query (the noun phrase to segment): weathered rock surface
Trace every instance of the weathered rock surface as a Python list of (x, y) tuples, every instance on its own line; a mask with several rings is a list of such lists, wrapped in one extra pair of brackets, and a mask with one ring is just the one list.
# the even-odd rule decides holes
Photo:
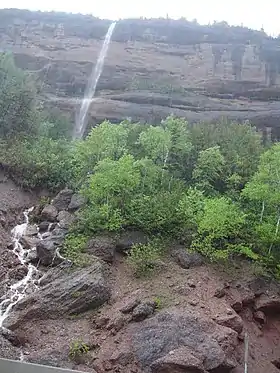
[(152, 302), (147, 302), (145, 303), (141, 303), (133, 309), (132, 314), (132, 319), (135, 321), (142, 321), (154, 313), (155, 309), (155, 304)]
[(29, 250), (36, 247), (40, 240), (36, 237), (32, 237), (24, 235), (24, 236), (21, 237), (20, 242), (23, 246), (25, 249)]
[(79, 194), (74, 194), (71, 198), (70, 204), (68, 206), (68, 210), (71, 211), (75, 211), (79, 209), (85, 205), (86, 201), (84, 197)]
[(203, 366), (203, 356), (198, 353), (195, 353), (187, 347), (182, 347), (171, 351), (166, 355), (162, 358), (159, 359), (152, 364), (151, 369), (153, 373), (180, 373), (184, 372), (189, 373), (207, 373)]
[(147, 235), (140, 231), (134, 230), (130, 231), (126, 231), (120, 234), (120, 236), (117, 241), (116, 244), (116, 250), (121, 253), (125, 253), (131, 249), (133, 245), (138, 244), (147, 244), (148, 240), (148, 239)]
[(203, 265), (204, 263), (203, 257), (198, 253), (192, 252), (187, 251), (187, 249), (183, 247), (178, 247), (174, 249), (173, 249), (171, 254), (174, 259), (182, 268), (187, 269), (191, 267), (194, 267)]
[(70, 269), (63, 272), (60, 277), (56, 279), (52, 282), (42, 287), (35, 293), (28, 296), (17, 304), (12, 315), (5, 321), (6, 327), (12, 330), (23, 324), (25, 320), (44, 319), (62, 317), (69, 315), (78, 314), (93, 309), (97, 308), (109, 300), (111, 295), (106, 268), (102, 263), (96, 261), (92, 266), (74, 271)]
[(58, 211), (56, 207), (52, 205), (46, 205), (43, 209), (41, 213), (41, 217), (44, 221), (45, 220), (52, 222), (56, 221), (56, 218), (58, 214)]
[(0, 335), (0, 357), (6, 359), (8, 359), (19, 360), (20, 354), (20, 350), (14, 346), (2, 335)]
[[(136, 354), (142, 366), (148, 370), (149, 367), (154, 366), (154, 372), (161, 372), (161, 366), (164, 366), (165, 361), (170, 363), (170, 352), (183, 348), (188, 348), (188, 353), (199, 359), (197, 360), (193, 359), (188, 362), (185, 360), (184, 364), (191, 364), (196, 365), (198, 372), (205, 372), (202, 370), (214, 372), (230, 372), (235, 366), (234, 352), (238, 342), (236, 332), (229, 328), (218, 325), (208, 320), (200, 318), (187, 312), (170, 311), (161, 312), (155, 316), (145, 321), (139, 326), (136, 325), (132, 331), (133, 335), (133, 343)], [(173, 365), (174, 371), (183, 372), (189, 370), (178, 370), (182, 362), (179, 357), (181, 350), (173, 361)], [(180, 365), (176, 367), (176, 359)], [(162, 370), (162, 372), (172, 372), (168, 370)]]
[(45, 239), (40, 241), (39, 241), (36, 248), (37, 252), (37, 257), (40, 262), (40, 264), (44, 266), (55, 265), (59, 264), (62, 260), (56, 256), (56, 254), (57, 246), (53, 240), (49, 239)]
[(235, 314), (231, 315), (221, 315), (215, 318), (215, 321), (220, 325), (225, 326), (232, 329), (238, 333), (238, 334), (242, 332), (243, 328), (243, 323), (242, 319), (239, 315)]
[(72, 214), (67, 211), (61, 210), (63, 211), (60, 211), (57, 217), (58, 223), (59, 221), (59, 226), (63, 229), (69, 229), (71, 225), (72, 225), (75, 220), (75, 218)]
[(49, 229), (50, 223), (51, 222), (45, 221), (42, 222), (38, 225), (39, 229), (39, 231), (40, 233), (45, 232)]
[(112, 263), (114, 260), (116, 248), (116, 245), (115, 240), (109, 237), (103, 236), (98, 236), (89, 240), (86, 250), (89, 254), (93, 255), (103, 260), (108, 263)]
[(58, 211), (67, 210), (69, 205), (71, 201), (71, 199), (74, 193), (71, 189), (63, 189), (63, 190), (59, 192), (57, 196), (53, 199), (51, 204), (55, 207)]

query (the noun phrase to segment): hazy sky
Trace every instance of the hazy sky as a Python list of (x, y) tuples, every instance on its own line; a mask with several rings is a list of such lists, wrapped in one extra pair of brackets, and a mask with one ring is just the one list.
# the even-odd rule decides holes
[(252, 28), (259, 29), (263, 26), (266, 32), (276, 35), (280, 34), (280, 0), (267, 0), (258, 2), (255, 0), (159, 0), (103, 0), (80, 0), (71, 2), (71, 0), (46, 0), (41, 3), (37, 0), (0, 0), (0, 8), (22, 8), (36, 10), (54, 10), (78, 13), (88, 13), (98, 17), (114, 19), (145, 16), (146, 17), (155, 17), (168, 15), (173, 18), (185, 17), (190, 20), (195, 18), (201, 23), (205, 23), (224, 20), (231, 24), (244, 25)]

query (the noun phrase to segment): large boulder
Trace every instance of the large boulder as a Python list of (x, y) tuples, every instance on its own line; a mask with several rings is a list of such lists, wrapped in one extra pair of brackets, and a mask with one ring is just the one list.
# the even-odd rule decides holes
[(82, 195), (78, 194), (74, 194), (71, 198), (70, 205), (69, 203), (68, 210), (70, 211), (74, 211), (79, 209), (84, 206), (86, 202), (85, 198)]
[(68, 229), (72, 225), (75, 220), (75, 218), (72, 214), (67, 211), (61, 210), (63, 211), (60, 211), (57, 217), (58, 223), (59, 221), (59, 226), (64, 229)]
[(67, 189), (67, 188), (58, 193), (58, 195), (53, 199), (51, 204), (55, 207), (58, 211), (67, 210), (69, 205), (71, 201), (71, 199), (74, 193), (71, 189)]
[(51, 222), (57, 221), (56, 220), (56, 218), (58, 214), (58, 211), (56, 207), (52, 205), (46, 205), (43, 209), (41, 213), (41, 219), (44, 220)]
[(75, 315), (90, 310), (98, 308), (110, 299), (111, 291), (109, 286), (107, 269), (106, 265), (96, 261), (89, 267), (73, 271), (71, 268), (65, 269), (58, 278), (42, 287), (36, 292), (28, 296), (19, 302), (15, 307), (12, 315), (5, 320), (5, 327), (15, 330), (27, 320), (46, 319), (64, 317), (68, 315)]
[(40, 239), (36, 237), (32, 237), (24, 235), (20, 238), (20, 242), (26, 250), (28, 250), (32, 249), (36, 247), (40, 240)]
[(116, 250), (121, 253), (125, 253), (129, 251), (132, 247), (133, 245), (138, 244), (147, 244), (148, 242), (148, 236), (144, 233), (141, 231), (133, 230), (129, 230), (131, 231), (126, 231), (120, 234), (120, 235), (116, 243)]
[(104, 236), (98, 236), (93, 238), (88, 241), (86, 251), (90, 254), (95, 256), (103, 260), (108, 263), (112, 263), (114, 261), (116, 246), (115, 242), (112, 238)]
[(51, 239), (46, 239), (39, 241), (36, 248), (37, 253), (37, 257), (41, 265), (46, 266), (59, 264), (62, 260), (60, 258), (56, 256), (57, 246), (53, 240)]
[[(196, 372), (201, 373), (205, 371), (217, 372), (230, 372), (236, 365), (234, 354), (238, 343), (238, 334), (229, 328), (218, 325), (212, 321), (198, 316), (187, 311), (181, 312), (177, 310), (172, 310), (168, 311), (163, 311), (139, 324), (131, 326), (130, 334), (133, 336), (133, 345), (135, 353), (142, 367), (149, 372), (152, 366), (152, 372), (160, 373), (187, 372)], [(182, 355), (182, 348), (187, 348), (187, 353), (184, 359)], [(182, 365), (185, 369), (179, 370)], [(190, 369), (193, 364), (193, 370)]]
[(187, 249), (183, 247), (178, 247), (174, 249), (173, 249), (171, 253), (171, 255), (176, 262), (179, 266), (185, 269), (187, 269), (191, 267), (195, 267), (203, 265), (204, 263), (203, 257), (198, 253), (192, 252), (187, 251)]

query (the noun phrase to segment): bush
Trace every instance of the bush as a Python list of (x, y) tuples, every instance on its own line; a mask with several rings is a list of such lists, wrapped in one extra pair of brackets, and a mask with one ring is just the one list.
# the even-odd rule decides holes
[(82, 357), (86, 355), (89, 351), (89, 347), (86, 343), (81, 340), (76, 340), (78, 341), (73, 341), (70, 346), (69, 353), (69, 357), (70, 359), (76, 361), (74, 362), (79, 362)]
[(53, 140), (49, 138), (40, 137), (38, 138), (28, 138), (14, 139), (11, 141), (4, 142), (0, 148), (0, 158), (2, 162), (12, 173), (16, 180), (22, 187), (27, 188), (44, 187), (52, 190), (56, 190), (63, 187), (71, 182), (72, 176), (71, 164), (72, 162), (72, 144), (64, 140)]
[(162, 242), (159, 240), (154, 239), (147, 244), (140, 244), (134, 245), (129, 253), (128, 261), (132, 268), (135, 275), (138, 277), (150, 274), (156, 269), (157, 264), (157, 260), (161, 257), (163, 253), (163, 249)]
[(62, 251), (62, 255), (68, 259), (76, 266), (85, 266), (90, 264), (90, 260), (89, 262), (87, 255), (86, 257), (85, 251), (86, 245), (89, 239), (89, 237), (83, 234), (71, 233), (66, 236), (66, 237), (63, 243)]

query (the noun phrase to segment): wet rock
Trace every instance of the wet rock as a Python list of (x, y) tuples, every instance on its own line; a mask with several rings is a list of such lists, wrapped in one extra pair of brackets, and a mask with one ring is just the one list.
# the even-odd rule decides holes
[(280, 299), (279, 297), (275, 297), (275, 298), (264, 295), (261, 295), (260, 297), (256, 299), (255, 303), (255, 307), (256, 311), (261, 311), (265, 313), (263, 314), (268, 314), (272, 313), (272, 314), (280, 311)]
[(255, 320), (261, 324), (265, 324), (266, 322), (266, 318), (265, 314), (261, 311), (258, 311), (254, 313), (253, 316)]
[(53, 200), (51, 204), (55, 207), (58, 211), (67, 210), (69, 205), (71, 201), (71, 199), (74, 193), (71, 189), (67, 189), (67, 188), (58, 193), (58, 194)]
[(34, 248), (30, 250), (27, 255), (26, 260), (26, 261), (34, 264), (38, 262), (37, 250), (38, 249)]
[(134, 299), (132, 299), (127, 302), (120, 310), (120, 312), (124, 313), (125, 314), (132, 312), (140, 303), (140, 300), (136, 298)]
[(58, 214), (58, 211), (56, 207), (52, 205), (46, 205), (43, 209), (41, 213), (41, 216), (42, 220), (47, 220), (51, 222), (57, 221), (56, 220), (56, 218)]
[(1, 358), (8, 359), (19, 360), (20, 354), (20, 350), (14, 346), (2, 335), (0, 335), (0, 354)]
[(24, 233), (26, 237), (27, 236), (37, 236), (38, 232), (38, 229), (36, 225), (28, 225)]
[(86, 251), (90, 254), (95, 256), (103, 260), (108, 263), (112, 263), (114, 260), (116, 245), (114, 241), (114, 240), (109, 237), (102, 236), (98, 236), (89, 240), (87, 244), (87, 247)]
[(40, 233), (44, 232), (47, 232), (49, 228), (50, 224), (50, 222), (46, 221), (44, 221), (40, 223), (38, 227), (39, 227), (39, 231)]
[(59, 226), (63, 229), (67, 229), (72, 225), (75, 220), (75, 218), (72, 214), (67, 211), (60, 211), (58, 214), (57, 219), (59, 222)]
[(5, 321), (5, 327), (14, 330), (23, 325), (25, 320), (48, 319), (62, 317), (69, 315), (74, 315), (91, 310), (96, 309), (102, 305), (110, 299), (111, 292), (108, 277), (107, 267), (100, 262), (96, 261), (92, 266), (73, 271), (71, 268), (61, 271), (61, 276), (46, 285), (41, 287), (37, 292), (31, 294), (22, 300), (15, 306), (14, 311)]
[(28, 268), (25, 266), (21, 265), (14, 268), (9, 272), (9, 277), (12, 279), (19, 281), (23, 279), (27, 274), (28, 272)]
[(182, 247), (178, 247), (173, 250), (172, 251), (171, 255), (179, 266), (185, 269), (187, 269), (193, 267), (201, 266), (204, 263), (203, 258), (200, 254), (193, 252), (188, 252), (186, 248)]
[(25, 249), (29, 250), (36, 247), (40, 240), (38, 238), (34, 237), (32, 237), (24, 235), (20, 238), (20, 242), (23, 246)]
[(238, 315), (236, 314), (230, 315), (226, 314), (228, 315), (219, 315), (219, 316), (215, 318), (216, 323), (223, 326), (230, 328), (237, 332), (238, 334), (242, 332), (243, 328), (243, 322), (242, 318)]
[(70, 211), (74, 211), (79, 209), (85, 205), (86, 201), (86, 199), (82, 196), (79, 194), (74, 194), (71, 198), (70, 205), (69, 203), (68, 210)]
[(206, 373), (206, 372), (203, 366), (203, 356), (193, 351), (187, 347), (182, 347), (175, 350), (170, 351), (168, 354), (154, 362), (151, 367), (152, 373), (180, 373), (184, 372), (199, 373)]
[[(133, 336), (133, 346), (139, 361), (144, 369), (154, 366), (156, 370), (158, 360), (166, 357), (168, 362), (170, 352), (183, 348), (189, 348), (188, 355), (192, 354), (203, 362), (203, 368), (205, 371), (222, 372), (230, 372), (235, 365), (234, 355), (238, 342), (237, 333), (229, 328), (218, 325), (212, 321), (198, 317), (189, 313), (173, 311), (163, 311), (139, 324), (132, 324), (130, 332)], [(178, 363), (182, 351), (177, 351)], [(173, 365), (180, 373), (179, 366)], [(198, 366), (200, 362), (195, 362)], [(182, 371), (189, 372), (187, 369)], [(166, 372), (174, 372), (167, 370)]]
[(147, 244), (148, 242), (148, 237), (143, 232), (134, 230), (132, 231), (128, 231), (121, 233), (116, 243), (116, 251), (124, 254), (131, 249), (133, 245), (138, 244)]
[(41, 240), (36, 247), (37, 257), (41, 265), (45, 266), (54, 265), (58, 265), (62, 260), (56, 256), (57, 245), (55, 244), (53, 240), (47, 239), (43, 240)]
[(61, 227), (56, 227), (51, 231), (51, 235), (50, 239), (55, 243), (53, 244), (59, 245), (63, 242), (66, 235), (68, 231), (67, 229), (59, 228)]
[(145, 303), (141, 304), (140, 304), (134, 308), (134, 309), (132, 313), (132, 319), (135, 321), (141, 321), (145, 319), (149, 316), (153, 314), (155, 310), (155, 305), (150, 302)]

